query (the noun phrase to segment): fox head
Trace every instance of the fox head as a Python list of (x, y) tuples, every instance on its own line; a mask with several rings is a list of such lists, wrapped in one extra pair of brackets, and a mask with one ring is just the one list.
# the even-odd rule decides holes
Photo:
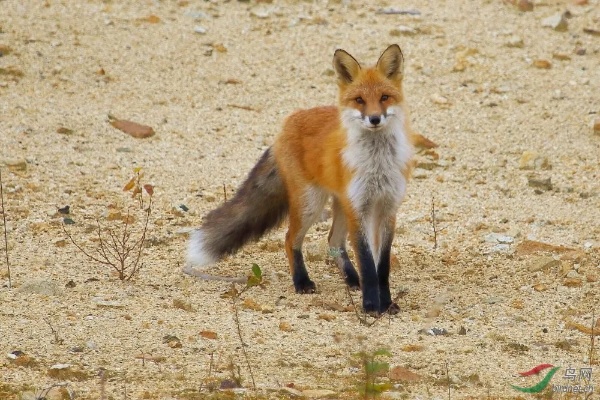
[(379, 130), (387, 126), (392, 119), (403, 118), (401, 106), (403, 102), (402, 83), (403, 54), (399, 46), (395, 44), (390, 46), (383, 52), (375, 66), (370, 68), (362, 68), (355, 58), (345, 51), (340, 49), (334, 52), (333, 65), (336, 72), (339, 91), (339, 103), (344, 121), (360, 128), (373, 131)]

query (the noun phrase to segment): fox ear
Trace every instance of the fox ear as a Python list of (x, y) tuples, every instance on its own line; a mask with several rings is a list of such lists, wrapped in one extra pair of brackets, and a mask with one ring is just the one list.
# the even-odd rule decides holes
[(389, 46), (382, 54), (379, 59), (377, 63), (377, 69), (383, 74), (387, 77), (391, 79), (395, 79), (400, 78), (402, 74), (403, 64), (403, 55), (400, 47), (396, 44)]
[(348, 53), (343, 50), (339, 49), (335, 51), (333, 61), (333, 65), (337, 75), (339, 83), (349, 84), (353, 81), (361, 68), (359, 63)]

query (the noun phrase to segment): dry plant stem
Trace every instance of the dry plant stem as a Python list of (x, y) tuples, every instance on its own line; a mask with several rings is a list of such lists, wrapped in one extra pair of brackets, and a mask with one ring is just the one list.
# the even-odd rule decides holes
[(106, 400), (106, 381), (107, 383), (106, 370), (102, 367), (99, 372), (100, 382), (100, 400)]
[(434, 250), (436, 250), (438, 246), (438, 233), (437, 222), (435, 204), (435, 199), (436, 198), (432, 197), (431, 206), (431, 220), (433, 231), (434, 246)]
[(234, 317), (236, 325), (238, 336), (240, 341), (243, 354), (248, 368), (252, 383), (253, 389), (256, 392), (256, 386), (254, 377), (250, 361), (248, 355), (246, 351), (246, 346), (243, 339), (239, 318), (238, 310), (237, 305), (237, 301), (245, 289), (238, 293), (235, 284), (232, 284), (232, 292), (235, 294), (232, 296), (232, 300), (234, 312)]
[(448, 362), (447, 360), (445, 364), (446, 370), (447, 379), (448, 389), (448, 400), (451, 400), (451, 383), (449, 375), (449, 371)]
[(595, 341), (594, 330), (596, 322), (595, 319), (595, 311), (593, 311), (592, 314), (591, 330), (590, 339), (591, 343), (590, 344), (589, 364), (591, 367), (594, 363), (594, 351)]
[[(122, 233), (118, 236), (113, 229), (107, 229), (108, 237), (102, 235), (102, 227), (97, 219), (97, 235), (99, 247), (95, 249), (98, 254), (96, 255), (91, 254), (78, 244), (67, 230), (64, 224), (62, 226), (63, 230), (70, 240), (80, 252), (90, 259), (103, 265), (109, 266), (117, 271), (121, 280), (130, 280), (137, 273), (141, 267), (140, 263), (142, 256), (143, 245), (146, 237), (152, 203), (152, 198), (150, 198), (148, 207), (145, 211), (146, 215), (141, 237), (132, 244), (131, 241), (131, 233), (129, 224), (130, 216), (128, 213), (123, 223), (124, 225)], [(129, 265), (128, 260), (133, 260)], [(131, 252), (135, 252), (134, 256)]]
[(8, 248), (7, 231), (6, 218), (6, 214), (4, 205), (3, 190), (2, 171), (0, 167), (0, 198), (2, 211), (3, 223), (4, 234), (5, 250), (5, 256), (7, 269), (8, 281), (8, 285), (9, 289), (12, 287), (11, 276)]
[(54, 343), (57, 344), (62, 344), (63, 340), (59, 338), (58, 332), (55, 330), (51, 323), (47, 318), (43, 318), (43, 320), (49, 327), (54, 337)]

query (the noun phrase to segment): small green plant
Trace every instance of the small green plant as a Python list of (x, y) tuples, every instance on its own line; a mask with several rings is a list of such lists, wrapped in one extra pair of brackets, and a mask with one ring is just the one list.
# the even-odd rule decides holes
[(132, 226), (136, 220), (129, 210), (124, 214), (119, 211), (109, 213), (107, 220), (112, 222), (116, 221), (118, 225), (103, 225), (96, 218), (96, 246), (92, 249), (84, 247), (77, 242), (66, 227), (66, 223), (61, 224), (63, 231), (80, 252), (92, 261), (113, 268), (118, 274), (120, 280), (130, 280), (138, 273), (142, 266), (142, 252), (146, 237), (152, 206), (152, 201), (154, 192), (153, 186), (148, 184), (142, 185), (141, 180), (143, 176), (140, 168), (135, 168), (134, 175), (122, 190), (127, 192), (132, 191), (132, 197), (138, 200), (140, 209), (144, 212), (144, 216), (140, 226)]
[(373, 352), (367, 352), (363, 351), (354, 355), (354, 358), (358, 360), (362, 366), (363, 378), (359, 384), (358, 387), (359, 392), (363, 399), (375, 398), (380, 395), (383, 391), (387, 390), (391, 387), (390, 383), (384, 380), (389, 371), (389, 362), (382, 360), (385, 357), (390, 357), (391, 353), (386, 349), (380, 349)]

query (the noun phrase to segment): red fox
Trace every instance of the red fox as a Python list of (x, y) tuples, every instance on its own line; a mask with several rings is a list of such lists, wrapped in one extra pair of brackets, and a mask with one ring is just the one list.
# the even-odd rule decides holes
[[(309, 229), (318, 219), (328, 200), (332, 198), (333, 223), (328, 238), (332, 254), (349, 287), (362, 289), (364, 312), (375, 314), (386, 312), (397, 313), (400, 309), (391, 299), (389, 284), (391, 248), (394, 235), (397, 210), (404, 197), (413, 153), (413, 136), (409, 127), (402, 88), (403, 53), (398, 45), (391, 45), (382, 53), (375, 67), (364, 68), (345, 50), (335, 50), (333, 61), (339, 89), (339, 106), (324, 106), (295, 112), (288, 117), (273, 146), (267, 149), (239, 188), (234, 197), (207, 215), (201, 227), (191, 233), (185, 272), (194, 275), (192, 265), (203, 267), (216, 262), (227, 254), (232, 254), (249, 241), (257, 240), (288, 217), (289, 223), (285, 241), (285, 248), (296, 293), (314, 293), (316, 288), (306, 269), (302, 252), (303, 239)], [(357, 260), (358, 275), (346, 251), (348, 235)]]

